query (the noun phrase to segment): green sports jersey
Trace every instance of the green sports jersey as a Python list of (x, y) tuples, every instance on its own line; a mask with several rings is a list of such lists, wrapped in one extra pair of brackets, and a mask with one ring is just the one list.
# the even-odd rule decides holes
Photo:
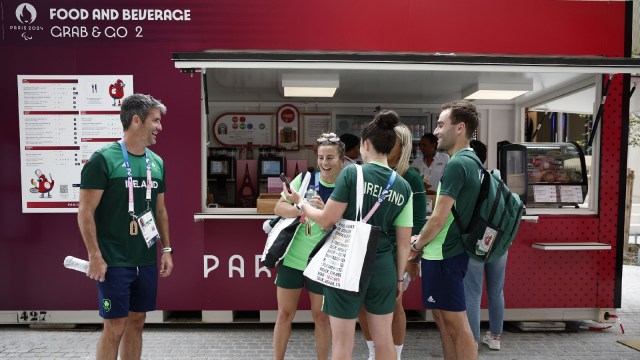
[[(467, 151), (476, 156), (471, 148), (465, 148), (457, 153), (450, 159), (445, 168), (438, 190), (438, 196), (445, 195), (454, 199), (454, 205), (456, 210), (461, 218), (462, 224), (466, 224), (470, 221), (480, 189), (481, 182), (480, 177), (482, 174), (477, 164), (472, 160), (459, 155), (462, 151)], [(464, 252), (464, 249), (460, 232), (454, 221), (452, 213), (449, 213), (448, 217), (442, 229), (430, 243), (425, 247), (423, 258), (430, 260), (440, 260), (449, 258)], [(436, 208), (438, 204), (436, 201)]]
[(418, 235), (426, 222), (426, 204), (427, 200), (425, 187), (421, 175), (413, 167), (409, 167), (403, 177), (409, 184), (413, 194), (413, 224), (412, 235)]
[[(306, 225), (302, 224), (293, 239), (289, 249), (283, 261), (283, 265), (299, 270), (304, 270), (308, 263), (308, 259), (311, 252), (322, 238), (325, 232), (316, 223), (309, 219), (305, 219), (311, 223), (311, 234), (306, 236), (305, 229)], [(291, 187), (304, 196), (307, 189), (301, 189), (303, 175), (307, 173), (300, 173), (291, 183)], [(331, 192), (336, 184), (329, 184), (319, 179), (319, 194), (322, 198), (323, 195)], [(320, 176), (314, 172), (309, 183), (309, 187), (314, 187), (314, 176)]]
[[(377, 248), (377, 253), (391, 251), (395, 242), (395, 236), (389, 236), (391, 232), (395, 233), (395, 226), (408, 227), (413, 227), (413, 200), (411, 188), (405, 179), (397, 175), (388, 195), (368, 222), (369, 224), (378, 226), (382, 229)], [(375, 162), (362, 165), (364, 181), (363, 218), (373, 206), (386, 186), (392, 172), (390, 168), (383, 164)], [(355, 165), (349, 165), (342, 170), (336, 182), (336, 186), (331, 196), (332, 200), (348, 204), (342, 218), (356, 220), (356, 187), (357, 177)]]
[[(103, 257), (109, 266), (142, 266), (156, 264), (157, 260), (157, 244), (148, 249), (140, 230), (138, 235), (130, 235), (129, 228), (131, 217), (128, 212), (128, 198), (127, 173), (120, 144), (115, 142), (96, 151), (84, 166), (81, 173), (80, 189), (97, 189), (105, 190), (95, 211), (95, 219), (98, 244)], [(139, 155), (128, 154), (133, 179), (134, 207), (136, 215), (142, 213), (147, 207), (145, 196), (146, 192), (146, 160), (144, 155)], [(152, 183), (151, 208), (155, 218), (157, 194), (165, 192), (165, 177), (163, 161), (158, 155), (147, 149), (152, 175)]]

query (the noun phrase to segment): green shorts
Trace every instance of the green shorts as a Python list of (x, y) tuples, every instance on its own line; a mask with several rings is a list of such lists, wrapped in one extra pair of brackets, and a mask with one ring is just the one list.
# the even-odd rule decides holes
[(331, 316), (344, 319), (354, 319), (358, 317), (359, 311), (363, 303), (367, 312), (378, 315), (385, 315), (393, 312), (395, 308), (397, 284), (397, 272), (395, 262), (395, 258), (390, 250), (382, 254), (377, 254), (373, 272), (369, 280), (365, 285), (360, 295), (356, 296), (328, 287), (325, 288), (324, 293), (323, 312)]
[(279, 287), (286, 289), (295, 289), (306, 288), (309, 292), (320, 295), (323, 295), (324, 288), (321, 284), (305, 278), (302, 270), (292, 268), (280, 263), (278, 266), (278, 272), (274, 283)]

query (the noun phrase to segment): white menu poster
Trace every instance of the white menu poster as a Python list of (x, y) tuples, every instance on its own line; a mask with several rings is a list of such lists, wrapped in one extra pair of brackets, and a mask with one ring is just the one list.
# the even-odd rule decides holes
[(94, 151), (122, 137), (123, 133), (119, 116), (121, 102), (123, 98), (133, 93), (133, 75), (17, 75), (18, 88), (21, 167), (22, 212), (27, 213), (49, 213), (76, 212), (78, 208), (80, 176), (82, 167), (88, 160)]
[(584, 200), (582, 192), (582, 186), (578, 185), (565, 185), (560, 187), (560, 197), (562, 203), (570, 203), (581, 204)]
[(557, 190), (555, 185), (533, 185), (534, 198), (534, 202), (539, 203), (557, 203)]
[(331, 127), (331, 113), (305, 113), (301, 115), (304, 131), (303, 144), (306, 146), (314, 146), (317, 144), (317, 140), (322, 133), (329, 132), (335, 132)]

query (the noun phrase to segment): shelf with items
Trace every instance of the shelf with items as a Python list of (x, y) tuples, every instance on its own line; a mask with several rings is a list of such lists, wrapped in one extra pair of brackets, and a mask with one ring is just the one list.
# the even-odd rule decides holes
[(588, 188), (588, 181), (584, 155), (580, 147), (574, 143), (522, 143), (518, 144), (504, 144), (498, 148), (499, 158), (498, 165), (503, 179), (512, 191), (520, 196), (527, 207), (540, 207), (572, 205), (577, 206), (584, 202)]
[[(360, 137), (365, 126), (373, 119), (373, 115), (358, 115), (336, 114), (336, 134), (339, 136), (345, 133), (350, 133)], [(435, 126), (437, 119), (432, 113), (426, 113), (424, 115), (408, 116), (401, 116), (400, 121), (408, 127), (412, 134), (413, 141), (419, 141), (422, 136), (426, 133), (432, 132)]]

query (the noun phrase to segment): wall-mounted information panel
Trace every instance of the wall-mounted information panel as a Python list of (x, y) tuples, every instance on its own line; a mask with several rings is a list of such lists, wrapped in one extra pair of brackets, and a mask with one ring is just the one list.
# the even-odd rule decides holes
[(79, 196), (80, 173), (83, 165), (97, 149), (122, 137), (123, 132), (119, 114), (122, 99), (133, 93), (133, 75), (18, 75), (17, 79), (19, 103), (22, 209), (26, 213), (34, 212), (47, 213), (70, 212), (77, 211)]

